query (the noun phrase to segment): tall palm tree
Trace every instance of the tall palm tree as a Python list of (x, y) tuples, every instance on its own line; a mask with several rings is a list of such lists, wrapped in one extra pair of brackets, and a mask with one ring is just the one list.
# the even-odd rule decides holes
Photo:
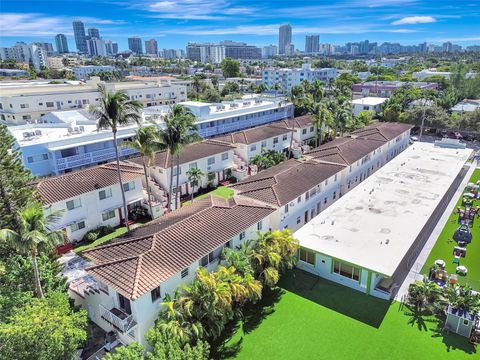
[(128, 231), (130, 231), (128, 219), (128, 210), (124, 192), (122, 179), (120, 170), (119, 155), (117, 140), (117, 132), (119, 127), (125, 125), (133, 123), (140, 123), (142, 105), (139, 101), (130, 100), (127, 94), (121, 91), (113, 92), (108, 91), (102, 83), (98, 87), (101, 96), (100, 107), (92, 107), (88, 110), (97, 118), (97, 127), (100, 129), (111, 129), (112, 133), (116, 159), (117, 171), (118, 179), (122, 196), (125, 223)]
[(145, 185), (147, 190), (148, 202), (150, 213), (153, 219), (153, 211), (151, 203), (152, 199), (149, 181), (149, 168), (154, 160), (156, 151), (163, 149), (164, 145), (158, 139), (157, 132), (154, 126), (147, 126), (145, 127), (140, 127), (136, 132), (135, 139), (132, 141), (124, 141), (122, 145), (123, 146), (135, 149), (139, 152), (141, 156), (145, 179)]
[[(177, 198), (179, 182), (179, 168), (180, 170), (179, 156), (181, 149), (186, 145), (199, 139), (199, 136), (194, 132), (198, 129), (195, 123), (196, 119), (194, 115), (185, 107), (178, 104), (172, 106), (170, 113), (165, 117), (165, 127), (159, 131), (159, 137), (161, 142), (164, 143), (169, 152), (170, 158), (170, 170), (169, 195), (169, 211), (173, 210), (172, 199), (174, 201), (176, 209), (178, 206)], [(174, 159), (176, 159), (176, 168), (177, 172), (175, 196), (173, 196), (173, 173)]]
[(58, 220), (59, 214), (55, 213), (45, 216), (43, 208), (41, 204), (37, 202), (30, 202), (26, 207), (18, 211), (18, 217), (20, 224), (18, 232), (8, 229), (4, 229), (0, 230), (0, 241), (8, 242), (20, 252), (25, 255), (30, 255), (32, 260), (32, 265), (34, 273), (34, 283), (36, 296), (43, 299), (44, 295), (40, 280), (40, 276), (37, 261), (37, 257), (40, 252), (50, 249), (63, 242), (63, 235), (61, 231), (51, 229), (52, 224)]
[(322, 136), (323, 132), (324, 125), (331, 123), (331, 113), (324, 102), (314, 102), (310, 100), (308, 104), (309, 113), (312, 115), (312, 121), (315, 128), (315, 147), (317, 147), (321, 144), (323, 140)]
[(191, 201), (193, 202), (194, 197), (195, 187), (199, 185), (201, 178), (205, 176), (205, 175), (199, 168), (195, 167), (196, 168), (189, 169), (186, 173), (191, 184), (192, 188)]

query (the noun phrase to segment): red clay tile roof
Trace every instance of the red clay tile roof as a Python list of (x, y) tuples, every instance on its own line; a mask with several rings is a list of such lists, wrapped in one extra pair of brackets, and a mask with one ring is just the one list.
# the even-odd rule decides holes
[[(187, 145), (181, 150), (179, 156), (180, 164), (188, 163), (194, 161), (214, 155), (226, 152), (235, 148), (235, 147), (229, 144), (218, 141), (208, 140), (205, 140)], [(170, 153), (165, 150), (156, 153), (154, 162), (150, 165), (166, 169), (170, 167)], [(142, 158), (139, 156), (128, 159), (128, 161), (138, 164), (142, 164)]]
[(274, 211), (273, 207), (248, 199), (235, 198), (224, 199), (211, 196), (196, 201), (191, 205), (182, 208), (154, 221), (133, 233), (134, 238), (118, 239), (107, 244), (84, 252), (85, 256), (94, 262), (93, 266), (87, 268), (87, 272), (128, 298), (134, 300), (150, 291), (166, 280), (225, 243), (238, 234), (266, 217)]
[[(44, 205), (50, 204), (65, 200), (93, 191), (118, 184), (118, 176), (116, 170), (116, 163), (112, 162), (107, 164), (97, 166), (84, 169), (58, 176), (38, 180), (32, 183), (40, 197)], [(130, 181), (139, 177), (143, 176), (143, 169), (135, 164), (131, 164), (121, 161), (120, 165), (122, 181)]]
[(257, 142), (280, 135), (286, 134), (290, 131), (287, 127), (283, 126), (278, 122), (270, 124), (259, 126), (228, 134), (215, 137), (212, 139), (215, 140), (220, 141), (232, 144), (249, 144)]
[(268, 203), (277, 206), (283, 206), (327, 179), (341, 171), (346, 166), (341, 164), (324, 162), (313, 159), (301, 160), (291, 159), (261, 172), (238, 183), (231, 186), (239, 195)]
[[(293, 119), (295, 122), (295, 128), (301, 128), (308, 127), (313, 125), (312, 123), (311, 116), (309, 115), (305, 115), (303, 116), (296, 117)], [(292, 119), (283, 119), (285, 120), (278, 121), (271, 124), (271, 125), (275, 125), (287, 127), (287, 128), (291, 129), (292, 125)]]
[(402, 123), (383, 122), (379, 122), (365, 127), (352, 132), (352, 136), (365, 138), (365, 139), (385, 141), (389, 141), (393, 139), (408, 130), (414, 127), (413, 125)]

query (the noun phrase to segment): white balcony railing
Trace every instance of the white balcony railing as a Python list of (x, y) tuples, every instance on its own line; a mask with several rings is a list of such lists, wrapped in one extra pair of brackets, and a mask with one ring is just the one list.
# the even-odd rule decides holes
[[(115, 157), (115, 152), (114, 148), (110, 148), (91, 152), (79, 155), (76, 155), (58, 159), (56, 161), (58, 171), (74, 168), (99, 162), (113, 160)], [(121, 157), (136, 154), (137, 150), (129, 148), (119, 148), (119, 154)]]
[[(98, 306), (100, 307), (101, 317), (117, 329), (123, 333), (125, 333), (129, 331), (137, 325), (136, 321), (134, 319), (133, 315), (129, 315), (120, 310), (116, 308), (112, 308), (111, 311), (101, 304)], [(117, 314), (114, 313), (119, 313)]]

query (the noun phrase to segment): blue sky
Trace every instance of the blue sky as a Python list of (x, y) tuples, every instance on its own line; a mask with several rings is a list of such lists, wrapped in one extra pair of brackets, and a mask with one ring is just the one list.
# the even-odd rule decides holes
[(305, 34), (320, 34), (320, 42), (339, 44), (367, 39), (379, 42), (387, 41), (414, 44), (421, 42), (440, 43), (448, 40), (463, 45), (480, 44), (480, 0), (377, 0), (291, 1), (183, 0), (152, 1), (148, 0), (131, 1), (123, 0), (64, 0), (60, 1), (40, 0), (0, 0), (0, 46), (9, 46), (18, 41), (38, 41), (53, 42), (55, 33), (66, 33), (70, 48), (75, 50), (71, 22), (75, 19), (83, 20), (86, 27), (98, 27), (103, 38), (117, 41), (121, 50), (127, 48), (127, 36), (140, 36), (143, 40), (156, 38), (160, 48), (184, 48), (187, 41), (204, 41), (239, 40), (260, 46), (278, 42), (278, 25), (289, 22), (293, 28), (293, 41), (297, 49), (303, 50)]

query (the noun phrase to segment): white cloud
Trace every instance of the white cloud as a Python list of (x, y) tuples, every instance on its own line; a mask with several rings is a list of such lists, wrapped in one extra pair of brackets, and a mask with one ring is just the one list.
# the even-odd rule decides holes
[(430, 16), (408, 16), (392, 22), (392, 25), (397, 25), (395, 26), (402, 25), (409, 25), (418, 24), (429, 23), (433, 23), (437, 21), (434, 17)]

